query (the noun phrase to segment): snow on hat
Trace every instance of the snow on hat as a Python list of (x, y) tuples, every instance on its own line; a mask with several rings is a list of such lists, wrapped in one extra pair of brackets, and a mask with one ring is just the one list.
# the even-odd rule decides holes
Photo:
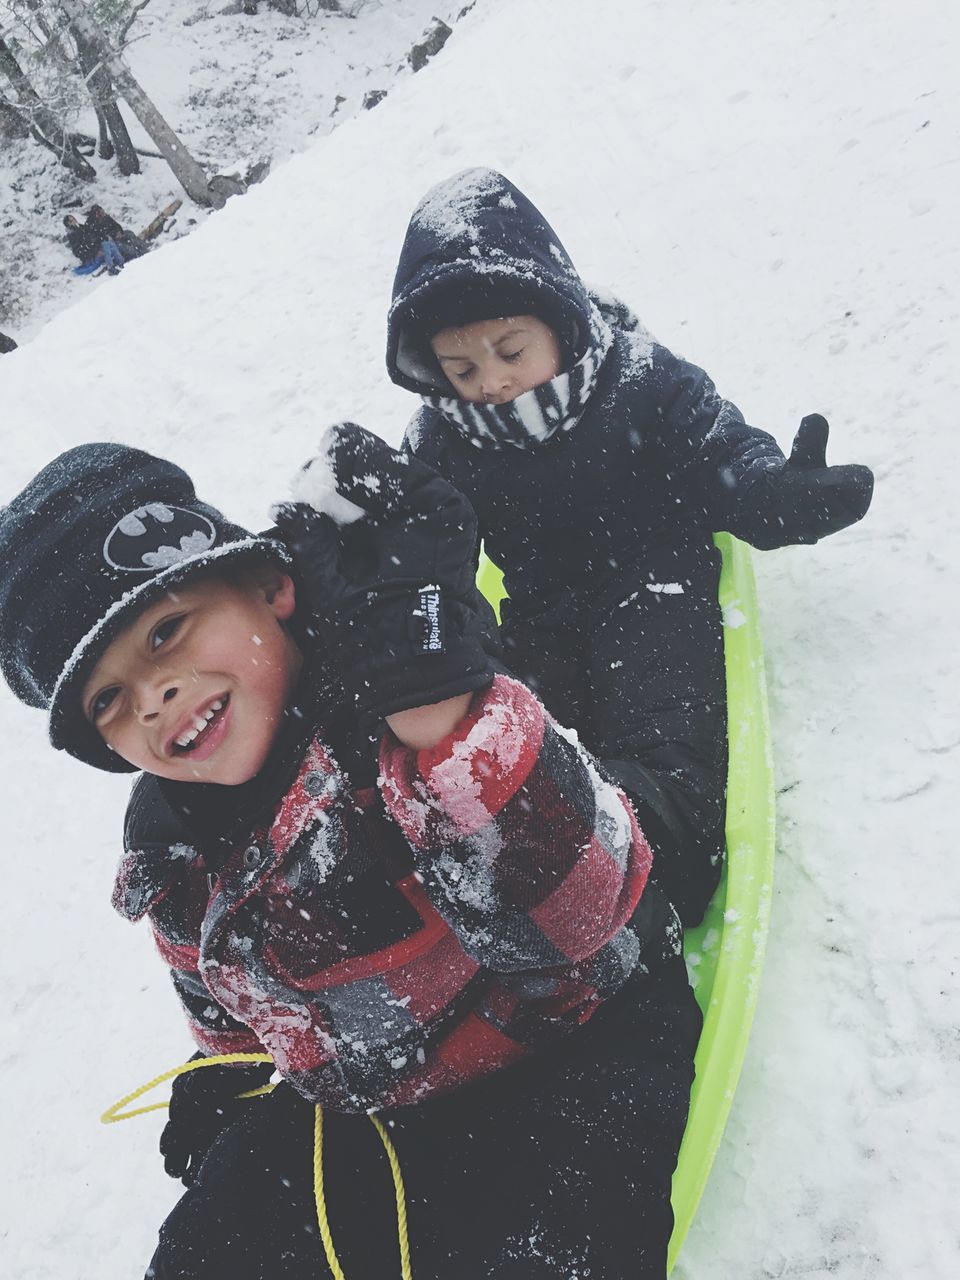
[(200, 569), (227, 561), (266, 556), (287, 563), (290, 555), (279, 541), (249, 533), (197, 498), (190, 476), (172, 463), (128, 446), (98, 442), (68, 450), (45, 467), (0, 513), (0, 668), (14, 694), (28, 705), (49, 710), (49, 732), (52, 745), (99, 769), (129, 773), (136, 768), (109, 749), (83, 714), (80, 695), (84, 681), (107, 645), (141, 610)]

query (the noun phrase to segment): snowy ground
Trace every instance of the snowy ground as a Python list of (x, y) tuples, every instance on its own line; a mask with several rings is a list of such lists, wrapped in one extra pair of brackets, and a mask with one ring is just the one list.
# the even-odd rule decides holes
[[(806, 0), (636, 0), (487, 0), (459, 26), (455, 46), (371, 113), (352, 119), (197, 230), (52, 321), (26, 349), (0, 360), (5, 491), (13, 492), (59, 449), (92, 437), (130, 441), (174, 456), (234, 515), (257, 524), (327, 420), (348, 415), (396, 440), (413, 402), (383, 375), (384, 312), (408, 211), (427, 184), (471, 163), (499, 166), (546, 210), (585, 275), (622, 292), (663, 341), (708, 368), (725, 393), (787, 445), (803, 412), (823, 411), (833, 422), (832, 459), (869, 462), (879, 477), (874, 507), (865, 523), (819, 547), (758, 556), (780, 797), (780, 851), (768, 959), (753, 1038), (724, 1145), (677, 1271), (682, 1279), (953, 1280), (960, 1272), (956, 1203), (960, 1174), (957, 1029), (958, 876), (949, 828), (960, 748), (956, 629), (957, 321), (957, 16), (935, 0)], [(108, 900), (126, 786), (47, 752), (42, 719), (2, 694), (0, 764), (6, 819), (6, 905), (0, 985), (5, 998), (3, 1145), (7, 1177), (2, 1272), (19, 1280), (95, 1280), (141, 1274), (158, 1222), (177, 1195), (155, 1156), (156, 1119), (101, 1130), (96, 1117), (106, 1104), (190, 1051), (148, 934), (113, 917)]]
[[(163, 0), (144, 9), (131, 31), (125, 59), (155, 104), (208, 174), (244, 174), (258, 161), (282, 162), (360, 111), (366, 93), (391, 90), (398, 79), (411, 74), (406, 55), (438, 17), (452, 26), (468, 0), (368, 0), (344, 4), (340, 13), (319, 13), (315, 19), (288, 18), (264, 5), (257, 15), (225, 14), (226, 0)], [(125, 226), (140, 230), (166, 205), (184, 194), (165, 161), (141, 157), (142, 174), (124, 179), (113, 162), (90, 158), (98, 177), (91, 183), (74, 177), (32, 139), (0, 144), (0, 189), (7, 191), (1, 222), (4, 246), (0, 272), (0, 328), (21, 342), (30, 339), (51, 317), (110, 281), (72, 276), (75, 260), (63, 240), (62, 215), (100, 203)], [(211, 214), (185, 201), (174, 225), (158, 244), (188, 233)], [(281, 225), (295, 234), (314, 235), (321, 209), (304, 207), (301, 227), (286, 218)], [(135, 146), (157, 150), (126, 106), (121, 103)], [(89, 109), (79, 115), (73, 126), (96, 136), (96, 120)]]

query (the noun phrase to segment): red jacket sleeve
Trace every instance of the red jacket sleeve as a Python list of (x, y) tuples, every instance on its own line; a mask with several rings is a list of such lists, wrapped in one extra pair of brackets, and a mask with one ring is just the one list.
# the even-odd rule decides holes
[(388, 810), (403, 830), (413, 852), (417, 872), (433, 902), (471, 956), (490, 969), (501, 972), (565, 967), (595, 956), (625, 930), (646, 884), (653, 857), (625, 795), (605, 780), (574, 734), (558, 727), (527, 688), (500, 674), (490, 689), (475, 698), (470, 711), (449, 737), (430, 750), (414, 752), (387, 734), (381, 746), (381, 787)]

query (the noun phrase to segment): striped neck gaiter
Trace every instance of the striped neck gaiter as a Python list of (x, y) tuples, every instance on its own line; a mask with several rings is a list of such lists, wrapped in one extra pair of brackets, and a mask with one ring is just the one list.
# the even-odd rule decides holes
[(571, 431), (579, 421), (596, 384), (600, 368), (612, 342), (612, 332), (597, 312), (591, 335), (592, 342), (571, 368), (545, 383), (503, 404), (471, 403), (456, 397), (437, 394), (422, 394), (423, 403), (438, 412), (461, 432), (475, 447), (501, 449), (509, 447), (532, 450), (557, 434)]

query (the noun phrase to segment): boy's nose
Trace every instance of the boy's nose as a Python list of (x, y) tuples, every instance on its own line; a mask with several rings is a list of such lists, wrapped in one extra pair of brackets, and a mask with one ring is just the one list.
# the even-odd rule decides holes
[(484, 401), (494, 402), (500, 399), (509, 391), (511, 383), (511, 375), (507, 373), (492, 373), (485, 377), (481, 385), (481, 391)]
[(176, 697), (178, 690), (176, 686), (169, 683), (165, 683), (151, 688), (145, 688), (138, 692), (136, 704), (136, 712), (139, 719), (145, 723), (149, 723), (159, 715), (164, 705), (168, 703)]

